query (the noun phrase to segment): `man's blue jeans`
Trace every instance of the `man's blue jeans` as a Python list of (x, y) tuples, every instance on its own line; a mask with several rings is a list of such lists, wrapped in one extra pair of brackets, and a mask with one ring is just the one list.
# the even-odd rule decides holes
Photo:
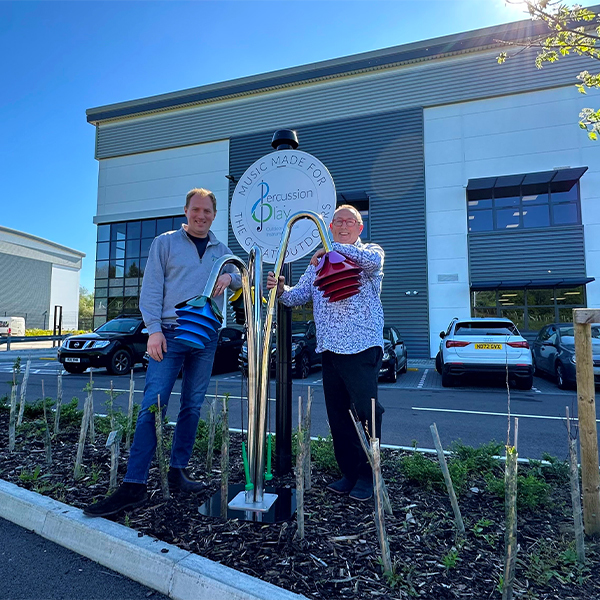
[(157, 398), (159, 394), (164, 416), (172, 389), (180, 370), (183, 366), (183, 376), (179, 410), (173, 439), (170, 462), (172, 468), (186, 468), (192, 452), (199, 420), (201, 408), (210, 379), (217, 344), (218, 334), (214, 334), (202, 350), (192, 348), (174, 339), (176, 334), (175, 330), (163, 328), (168, 350), (159, 363), (150, 357), (147, 371), (143, 399), (137, 422), (133, 443), (131, 448), (125, 482), (144, 484), (147, 482), (149, 468), (156, 449), (155, 415), (148, 409), (157, 403)]

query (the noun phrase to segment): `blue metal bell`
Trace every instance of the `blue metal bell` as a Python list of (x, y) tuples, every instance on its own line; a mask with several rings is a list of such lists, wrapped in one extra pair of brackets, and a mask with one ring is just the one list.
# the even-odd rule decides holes
[(221, 314), (213, 301), (205, 296), (200, 296), (177, 305), (176, 313), (178, 317), (177, 321), (178, 325), (175, 338), (183, 343), (195, 348), (201, 349), (205, 348), (205, 341), (210, 339), (211, 335), (220, 329), (223, 319)]

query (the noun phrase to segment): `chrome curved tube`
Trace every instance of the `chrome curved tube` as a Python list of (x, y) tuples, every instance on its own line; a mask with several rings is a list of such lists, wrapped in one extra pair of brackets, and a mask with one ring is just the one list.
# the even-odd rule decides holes
[[(258, 427), (257, 438), (259, 442), (257, 446), (257, 469), (255, 483), (255, 495), (256, 501), (262, 501), (264, 490), (264, 465), (266, 426), (266, 415), (270, 362), (270, 351), (273, 317), (274, 317), (277, 287), (269, 291), (265, 321), (262, 330), (262, 346), (259, 377), (260, 388), (258, 394), (258, 412), (257, 419)], [(317, 226), (324, 248), (329, 253), (332, 249), (332, 243), (325, 224), (321, 216), (311, 211), (304, 211), (293, 214), (286, 222), (282, 235), (277, 261), (274, 268), (275, 278), (279, 277), (283, 267), (292, 227), (298, 221), (306, 218), (312, 220)]]

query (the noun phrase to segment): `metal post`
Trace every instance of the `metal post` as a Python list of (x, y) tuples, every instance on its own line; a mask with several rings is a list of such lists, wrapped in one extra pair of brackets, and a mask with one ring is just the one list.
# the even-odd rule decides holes
[[(292, 364), (291, 347), (292, 343), (291, 336), (292, 309), (279, 303), (277, 309), (277, 353), (276, 376), (276, 439), (275, 470), (279, 476), (290, 474), (292, 467)], [(292, 273), (291, 264), (285, 264), (283, 271), (286, 284), (291, 285)]]

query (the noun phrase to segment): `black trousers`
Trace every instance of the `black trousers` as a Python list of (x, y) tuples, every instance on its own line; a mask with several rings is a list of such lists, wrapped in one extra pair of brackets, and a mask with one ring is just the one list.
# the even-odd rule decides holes
[(378, 383), (378, 375), (382, 360), (382, 350), (379, 346), (369, 348), (357, 354), (338, 354), (328, 351), (322, 353), (322, 370), (325, 401), (333, 442), (336, 460), (344, 476), (353, 481), (359, 479), (372, 480), (372, 471), (360, 442), (349, 413), (351, 407), (355, 410), (363, 425), (368, 421), (371, 432), (372, 397), (376, 399), (376, 409), (375, 424), (377, 437), (381, 439), (382, 416), (384, 409), (377, 400)]

